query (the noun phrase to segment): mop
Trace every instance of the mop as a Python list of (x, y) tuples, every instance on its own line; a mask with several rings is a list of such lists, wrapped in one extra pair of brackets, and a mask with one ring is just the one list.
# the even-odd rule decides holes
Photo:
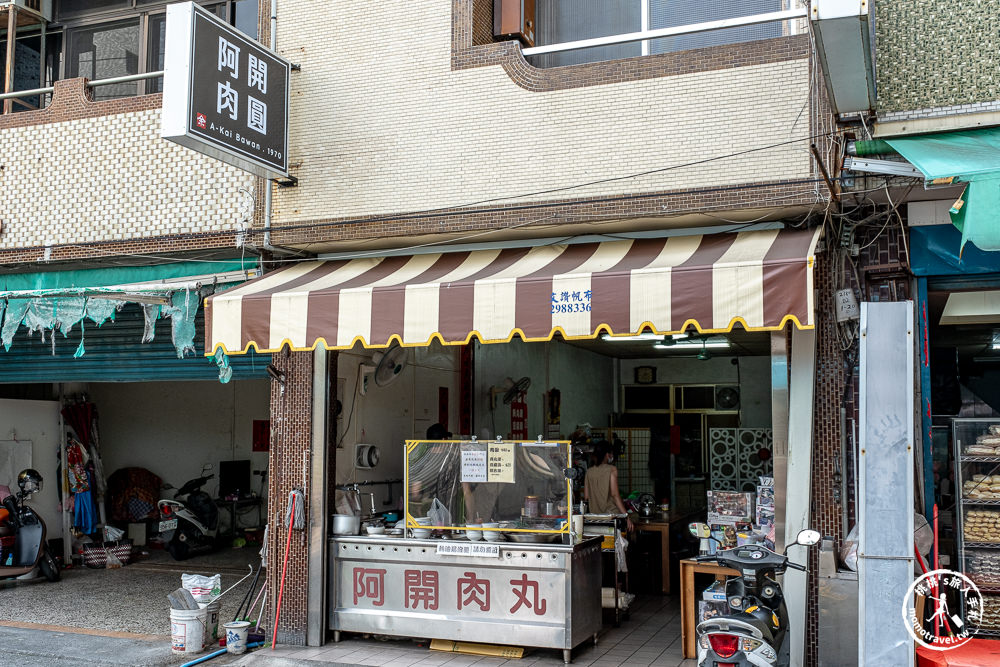
[[(304, 509), (301, 507), (304, 501), (302, 491), (294, 488), (289, 494), (289, 509), (287, 513), (285, 522), (288, 527), (288, 533), (278, 597), (275, 614), (275, 618), (271, 650), (275, 650), (277, 629), (280, 616), (280, 612), (287, 569), (291, 538), (293, 529), (303, 529), (305, 525)], [(298, 511), (295, 510), (298, 505)]]
[[(234, 622), (239, 620), (241, 613), (247, 616), (244, 620), (248, 620), (251, 613), (260, 598), (260, 592), (255, 599), (253, 595), (257, 585), (261, 571), (266, 565), (267, 541), (267, 529), (265, 526), (265, 530), (262, 548), (259, 552), (261, 561), (251, 585), (242, 601), (238, 607), (233, 619)], [(266, 587), (266, 584), (262, 584), (261, 594)], [(249, 602), (253, 597), (253, 603)]]

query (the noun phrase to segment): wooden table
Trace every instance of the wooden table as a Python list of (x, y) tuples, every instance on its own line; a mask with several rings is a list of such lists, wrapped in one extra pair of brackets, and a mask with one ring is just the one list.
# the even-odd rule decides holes
[(660, 533), (661, 545), (662, 593), (667, 595), (671, 593), (670, 558), (670, 531), (671, 525), (681, 522), (685, 522), (695, 514), (687, 510), (672, 510), (666, 513), (657, 512), (652, 518), (632, 517), (636, 529), (656, 532)]
[(738, 571), (721, 566), (714, 562), (699, 562), (689, 559), (682, 559), (680, 563), (680, 571), (681, 593), (680, 601), (681, 609), (681, 635), (683, 654), (684, 658), (697, 658), (695, 629), (698, 597), (695, 590), (694, 577), (696, 573), (714, 574), (717, 580), (723, 580), (728, 576), (741, 576)]

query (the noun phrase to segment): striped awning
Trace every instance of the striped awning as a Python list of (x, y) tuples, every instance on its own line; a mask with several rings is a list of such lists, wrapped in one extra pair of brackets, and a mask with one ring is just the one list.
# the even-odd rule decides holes
[(549, 341), (557, 333), (567, 339), (592, 338), (603, 333), (627, 335), (647, 330), (665, 334), (679, 332), (692, 325), (701, 332), (726, 332), (738, 324), (749, 330), (775, 330), (790, 321), (800, 328), (814, 327), (812, 270), (820, 228), (809, 230), (774, 230), (428, 254), (300, 262), (268, 274), (232, 290), (209, 297), (206, 306), (206, 351), (247, 352), (251, 346), (260, 351), (277, 351), (287, 344), (294, 350), (312, 349), (321, 344), (330, 349), (348, 349), (359, 341), (367, 347), (384, 347), (395, 341), (407, 346), (424, 346), (436, 338), (446, 344), (465, 344), (475, 336), (485, 343), (508, 342), (516, 335), (528, 341)]

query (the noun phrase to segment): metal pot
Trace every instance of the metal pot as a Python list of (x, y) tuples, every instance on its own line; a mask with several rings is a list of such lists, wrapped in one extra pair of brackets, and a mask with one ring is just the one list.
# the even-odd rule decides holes
[(644, 494), (640, 497), (639, 512), (642, 517), (647, 518), (654, 516), (657, 509), (655, 500), (650, 494)]
[(360, 516), (343, 514), (333, 514), (333, 534), (338, 535), (357, 535), (360, 530)]

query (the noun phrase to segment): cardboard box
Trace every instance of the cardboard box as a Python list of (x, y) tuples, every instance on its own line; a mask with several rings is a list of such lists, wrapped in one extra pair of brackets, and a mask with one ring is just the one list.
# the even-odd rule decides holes
[(483, 656), (493, 656), (505, 658), (521, 658), (524, 654), (524, 648), (500, 645), (482, 644), (467, 642), (457, 642), (448, 640), (434, 639), (429, 646), (431, 650)]
[(727, 600), (724, 583), (716, 580), (713, 584), (704, 590), (702, 596), (702, 600), (710, 602), (724, 602)]
[(758, 508), (762, 506), (770, 507), (774, 506), (774, 486), (757, 486), (757, 496), (756, 503)]
[(127, 538), (131, 540), (134, 546), (146, 546), (147, 528), (146, 523), (129, 523), (128, 525)]
[(754, 519), (754, 509), (755, 493), (720, 491), (707, 491), (708, 523), (720, 525), (735, 525), (739, 523), (752, 523)]

